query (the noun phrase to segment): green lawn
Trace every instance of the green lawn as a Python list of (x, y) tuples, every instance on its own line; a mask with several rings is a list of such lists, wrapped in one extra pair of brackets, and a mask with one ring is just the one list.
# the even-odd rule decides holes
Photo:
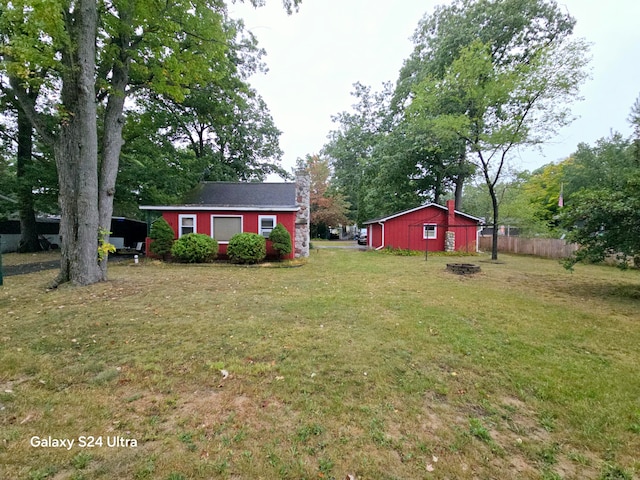
[[(489, 263), (486, 258), (402, 257), (345, 249), (316, 249), (306, 264), (297, 268), (250, 268), (219, 265), (191, 266), (154, 262), (110, 265), (110, 282), (83, 288), (64, 287), (46, 292), (55, 271), (6, 278), (0, 290), (0, 466), (2, 478), (17, 479), (340, 479), (352, 474), (359, 479), (633, 479), (640, 471), (640, 272), (600, 266), (579, 266), (570, 274), (556, 261), (501, 255), (502, 263)], [(478, 262), (483, 272), (468, 278), (445, 272), (446, 262)], [(33, 437), (75, 440), (71, 449), (31, 446)], [(104, 445), (89, 447), (90, 437)]]

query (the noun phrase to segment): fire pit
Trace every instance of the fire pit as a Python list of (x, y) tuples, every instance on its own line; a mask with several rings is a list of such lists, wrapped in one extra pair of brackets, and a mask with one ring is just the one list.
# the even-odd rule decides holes
[(452, 264), (447, 264), (446, 269), (451, 272), (456, 274), (463, 275), (474, 274), (480, 272), (480, 266), (478, 265), (466, 263), (454, 263)]

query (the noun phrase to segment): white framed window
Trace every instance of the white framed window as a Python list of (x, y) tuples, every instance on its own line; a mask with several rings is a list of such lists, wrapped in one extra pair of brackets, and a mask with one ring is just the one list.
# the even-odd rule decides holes
[(266, 238), (268, 238), (271, 232), (276, 225), (277, 217), (275, 216), (259, 215), (258, 220), (258, 230), (259, 234)]
[(220, 243), (228, 243), (232, 236), (238, 233), (242, 233), (243, 229), (243, 217), (235, 215), (211, 215), (211, 237), (216, 239)]
[(423, 239), (436, 239), (437, 237), (437, 225), (435, 224), (424, 224), (423, 227)]
[(179, 215), (179, 237), (191, 233), (197, 233), (197, 219), (196, 215)]

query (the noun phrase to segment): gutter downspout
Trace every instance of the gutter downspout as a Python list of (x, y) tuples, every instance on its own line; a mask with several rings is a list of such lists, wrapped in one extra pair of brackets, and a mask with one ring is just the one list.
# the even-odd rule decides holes
[(382, 231), (381, 240), (381, 245), (374, 250), (378, 251), (385, 247), (385, 227), (384, 222), (378, 222), (378, 223), (381, 227)]

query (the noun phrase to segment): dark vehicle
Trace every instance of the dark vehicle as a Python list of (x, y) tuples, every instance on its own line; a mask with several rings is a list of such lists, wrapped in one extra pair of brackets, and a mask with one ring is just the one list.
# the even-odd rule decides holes
[(368, 241), (367, 233), (367, 229), (361, 229), (359, 233), (357, 233), (355, 237), (359, 245), (367, 245)]

